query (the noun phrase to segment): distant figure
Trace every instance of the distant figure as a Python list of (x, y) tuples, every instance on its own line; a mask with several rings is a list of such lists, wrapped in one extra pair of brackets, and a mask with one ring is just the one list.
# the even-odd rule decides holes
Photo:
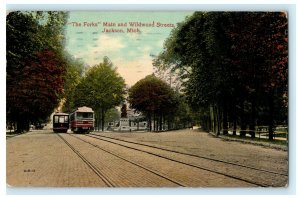
[(126, 104), (123, 104), (121, 110), (121, 118), (127, 118), (127, 108)]
[(193, 130), (193, 126), (195, 125), (191, 124), (189, 128), (191, 130)]

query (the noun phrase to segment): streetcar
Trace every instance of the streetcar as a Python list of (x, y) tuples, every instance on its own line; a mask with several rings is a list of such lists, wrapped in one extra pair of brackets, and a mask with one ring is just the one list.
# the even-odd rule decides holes
[(69, 127), (69, 114), (60, 112), (58, 112), (53, 115), (53, 131), (57, 133), (58, 132), (64, 132), (66, 133), (68, 131)]
[(94, 130), (94, 112), (91, 108), (84, 106), (83, 107), (79, 107), (73, 112), (69, 115), (70, 119), (70, 126), (71, 130), (75, 133), (88, 133)]

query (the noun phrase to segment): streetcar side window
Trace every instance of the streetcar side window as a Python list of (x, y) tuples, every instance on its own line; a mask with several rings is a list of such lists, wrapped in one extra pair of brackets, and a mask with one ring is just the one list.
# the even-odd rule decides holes
[(64, 116), (65, 117), (65, 121), (67, 124), (68, 120), (68, 116)]

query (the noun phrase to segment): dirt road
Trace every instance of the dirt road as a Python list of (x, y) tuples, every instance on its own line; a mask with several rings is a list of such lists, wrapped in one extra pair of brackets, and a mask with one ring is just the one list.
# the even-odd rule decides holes
[(187, 129), (178, 131), (159, 133), (110, 133), (106, 132), (102, 133), (93, 132), (89, 135), (81, 135), (69, 133), (56, 134), (48, 130), (33, 131), (28, 133), (7, 139), (7, 182), (8, 186), (35, 187), (262, 187), (285, 187), (288, 182), (288, 151), (274, 149), (255, 145), (229, 141), (214, 137), (207, 133)]

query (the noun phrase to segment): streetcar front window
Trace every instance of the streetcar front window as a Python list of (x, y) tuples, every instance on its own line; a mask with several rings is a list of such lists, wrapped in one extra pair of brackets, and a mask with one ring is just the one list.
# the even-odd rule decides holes
[(87, 112), (77, 112), (77, 119), (93, 119), (93, 113)]
[(66, 117), (62, 116), (60, 117), (59, 118), (59, 123), (64, 123), (65, 122), (65, 118)]
[(54, 123), (68, 123), (68, 116), (60, 116), (56, 115), (55, 117), (54, 115)]
[(54, 123), (58, 123), (59, 119), (59, 116), (54, 116)]

